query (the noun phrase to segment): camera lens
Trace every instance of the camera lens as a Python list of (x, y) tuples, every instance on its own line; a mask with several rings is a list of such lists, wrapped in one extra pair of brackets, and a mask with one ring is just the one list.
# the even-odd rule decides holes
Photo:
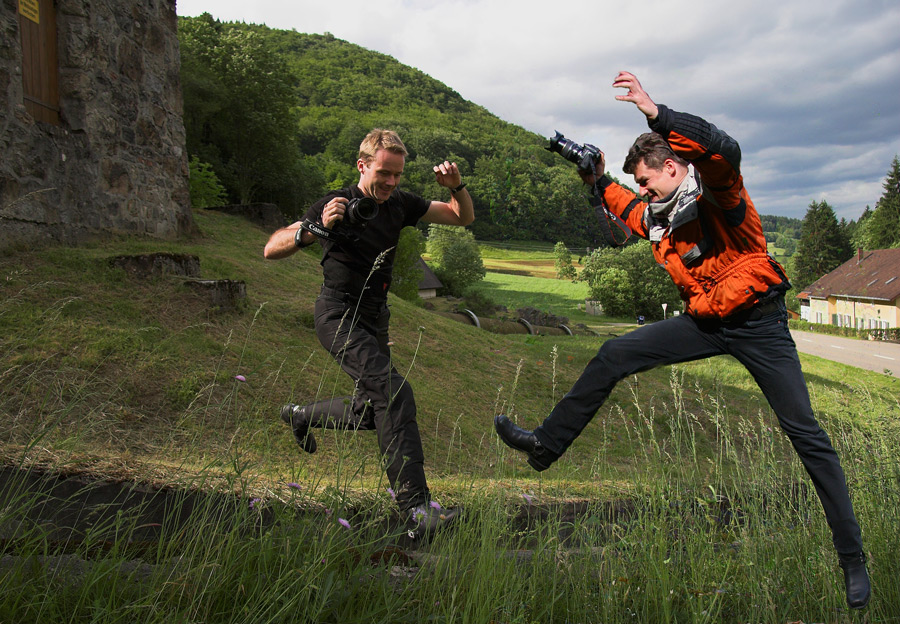
[(554, 137), (550, 138), (550, 146), (548, 150), (558, 153), (571, 162), (580, 164), (583, 156), (583, 147), (580, 145), (566, 138), (557, 131)]
[(351, 199), (347, 206), (346, 215), (347, 220), (350, 225), (358, 225), (374, 218), (378, 212), (378, 204), (371, 198), (367, 197)]

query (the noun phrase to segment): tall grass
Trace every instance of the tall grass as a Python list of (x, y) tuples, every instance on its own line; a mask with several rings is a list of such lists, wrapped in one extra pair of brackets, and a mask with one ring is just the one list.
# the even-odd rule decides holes
[[(627, 498), (561, 504), (556, 497), (535, 494), (535, 476), (522, 468), (522, 457), (490, 439), (496, 458), (494, 480), (503, 485), (505, 496), (473, 484), (459, 495), (465, 514), (455, 526), (426, 543), (411, 542), (382, 484), (354, 491), (344, 474), (328, 480), (273, 484), (259, 480), (257, 469), (235, 456), (230, 477), (215, 489), (245, 494), (201, 497), (200, 502), (175, 493), (150, 541), (143, 515), (150, 503), (107, 515), (83, 534), (61, 539), (59, 531), (31, 520), (48, 501), (48, 494), (13, 478), (4, 486), (0, 516), (6, 553), (0, 566), (0, 621), (37, 622), (714, 622), (854, 621), (845, 606), (841, 578), (818, 500), (798, 462), (784, 460), (785, 437), (762, 416), (728, 416), (721, 396), (709, 394), (699, 402), (686, 403), (683, 370), (670, 370), (670, 396), (650, 409), (637, 388), (629, 410), (611, 410), (608, 418), (622, 418), (644, 465)], [(900, 618), (897, 527), (900, 522), (900, 443), (895, 422), (866, 393), (877, 427), (864, 429), (839, 419), (827, 423), (844, 462), (869, 551), (875, 596), (868, 610), (868, 622), (891, 622)], [(514, 378), (508, 395), (498, 400), (515, 415)], [(202, 473), (183, 491), (209, 491)], [(698, 445), (713, 438), (717, 448), (710, 458)], [(597, 449), (597, 462), (603, 464), (603, 447)]]

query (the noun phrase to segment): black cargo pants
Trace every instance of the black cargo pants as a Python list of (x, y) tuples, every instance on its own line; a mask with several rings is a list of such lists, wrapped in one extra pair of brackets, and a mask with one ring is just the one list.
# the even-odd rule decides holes
[(852, 554), (862, 550), (861, 534), (853, 509), (841, 464), (828, 436), (816, 421), (794, 342), (789, 332), (783, 296), (774, 301), (738, 314), (728, 322), (699, 320), (685, 314), (640, 327), (631, 332), (605, 342), (571, 389), (534, 432), (546, 449), (557, 456), (562, 454), (593, 418), (616, 384), (625, 377), (660, 366), (730, 354), (746, 367), (764, 394), (812, 480), (824, 509), (836, 550), (841, 554)]
[(317, 402), (305, 407), (312, 427), (375, 430), (389, 481), (401, 511), (429, 502), (430, 496), (424, 472), (424, 455), (416, 417), (416, 405), (411, 386), (392, 365), (388, 337), (390, 312), (385, 299), (360, 298), (324, 287), (315, 304), (315, 326), (318, 339), (348, 375), (356, 381), (357, 389), (353, 397), (340, 397)]

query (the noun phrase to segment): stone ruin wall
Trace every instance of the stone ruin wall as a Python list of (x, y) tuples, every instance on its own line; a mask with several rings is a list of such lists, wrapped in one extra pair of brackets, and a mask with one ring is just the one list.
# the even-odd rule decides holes
[(0, 249), (21, 248), (43, 241), (74, 244), (102, 234), (121, 233), (172, 238), (192, 229), (180, 81), (175, 0), (56, 0), (60, 125), (36, 122), (23, 105), (22, 61), (17, 0), (0, 0)]

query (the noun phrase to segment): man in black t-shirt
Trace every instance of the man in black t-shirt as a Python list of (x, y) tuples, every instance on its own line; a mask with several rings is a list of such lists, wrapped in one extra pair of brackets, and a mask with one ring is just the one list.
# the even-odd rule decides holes
[(402, 512), (407, 513), (418, 535), (438, 528), (454, 518), (455, 512), (432, 505), (424, 471), (424, 456), (416, 418), (416, 407), (411, 387), (391, 364), (388, 336), (389, 312), (386, 301), (391, 280), (394, 257), (401, 229), (421, 221), (466, 227), (474, 220), (473, 206), (456, 164), (446, 161), (434, 167), (437, 184), (450, 189), (451, 202), (429, 201), (397, 188), (404, 169), (407, 151), (396, 132), (375, 129), (362, 141), (357, 162), (360, 178), (357, 185), (330, 193), (310, 207), (303, 220), (273, 233), (263, 253), (267, 259), (282, 259), (319, 240), (323, 247), (324, 286), (315, 304), (315, 325), (318, 339), (356, 383), (355, 396), (329, 399), (301, 406), (288, 403), (282, 410), (282, 419), (289, 424), (298, 443), (306, 452), (315, 452), (317, 446), (310, 427), (375, 430), (391, 487)]

